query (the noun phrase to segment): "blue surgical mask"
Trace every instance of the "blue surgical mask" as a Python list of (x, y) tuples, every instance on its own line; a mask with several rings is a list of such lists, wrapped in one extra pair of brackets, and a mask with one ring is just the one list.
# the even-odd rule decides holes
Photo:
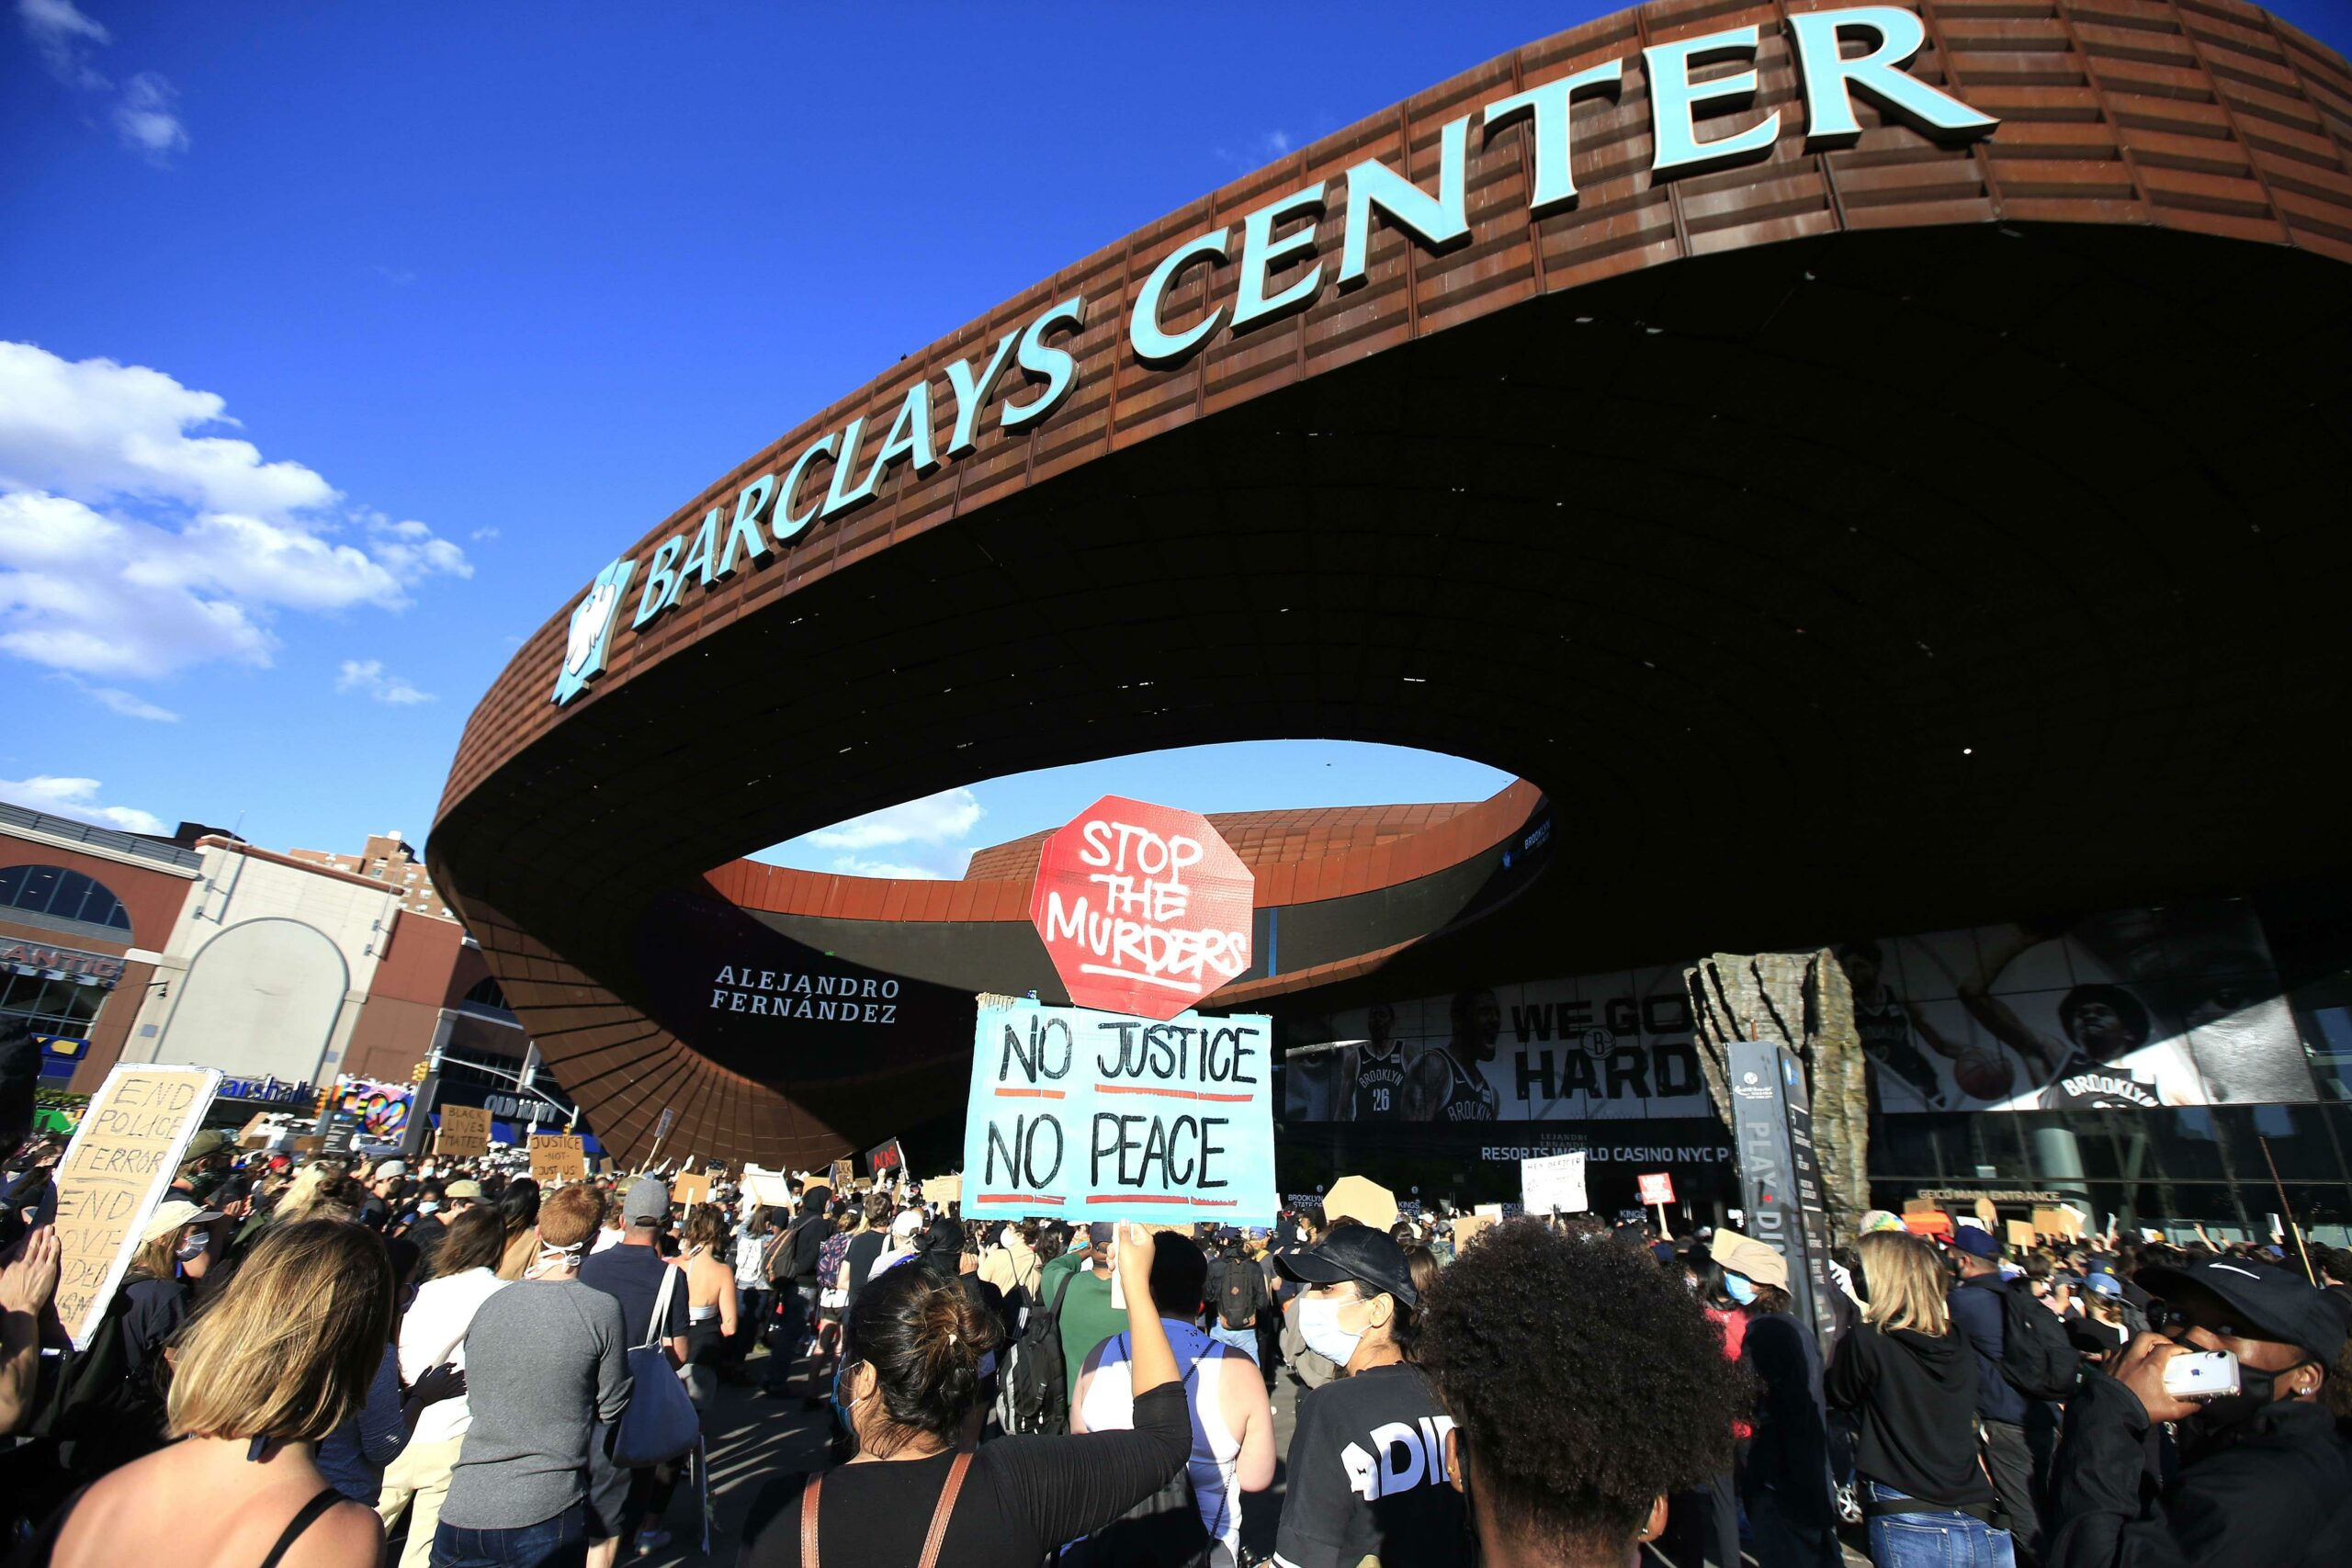
[(844, 1361), (837, 1369), (831, 1384), (831, 1398), (832, 1408), (843, 1429), (854, 1434), (855, 1429), (851, 1414), (852, 1403), (844, 1400), (842, 1393), (842, 1378), (850, 1367), (859, 1364)]
[(1724, 1276), (1725, 1292), (1736, 1303), (1744, 1305), (1752, 1303), (1757, 1298), (1757, 1289), (1752, 1280), (1742, 1275), (1728, 1272)]
[(1338, 1299), (1309, 1296), (1300, 1302), (1299, 1332), (1307, 1348), (1329, 1359), (1335, 1366), (1345, 1367), (1351, 1359), (1365, 1330), (1347, 1331), (1339, 1323), (1339, 1312), (1345, 1303)]

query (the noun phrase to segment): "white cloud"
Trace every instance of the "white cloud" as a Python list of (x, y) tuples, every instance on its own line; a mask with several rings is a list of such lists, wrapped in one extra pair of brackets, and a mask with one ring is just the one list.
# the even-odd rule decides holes
[(413, 520), (394, 522), (379, 513), (366, 513), (362, 519), (371, 542), (373, 557), (404, 583), (438, 574), (470, 579), (473, 570), (459, 546), (436, 536), (425, 524)]
[(110, 42), (110, 35), (105, 27), (79, 10), (70, 0), (17, 0), (17, 10), (20, 25), (52, 75), (68, 85), (91, 90), (107, 85), (106, 79), (88, 65), (85, 50)]
[(316, 471), (293, 461), (266, 462), (253, 443), (231, 437), (188, 434), (209, 425), (231, 424), (221, 396), (187, 388), (163, 372), (102, 358), (69, 362), (31, 344), (0, 342), (0, 488), (47, 490), (88, 502), (116, 497), (151, 498), (281, 520), (293, 512), (325, 506), (339, 495)]
[(473, 529), (469, 536), (469, 539), (473, 542), (483, 542), (498, 539), (501, 536), (501, 530), (494, 526), (485, 526)]
[(380, 264), (372, 264), (371, 270), (383, 281), (394, 287), (404, 287), (414, 282), (418, 276), (413, 271), (394, 267)]
[(866, 877), (917, 880), (943, 880), (943, 873), (922, 866), (865, 859), (853, 855), (844, 855), (834, 859), (831, 869), (842, 874)]
[(54, 677), (75, 688), (118, 715), (151, 722), (178, 723), (181, 715), (119, 688), (91, 686), (70, 674), (61, 673)]
[(0, 650), (80, 675), (152, 677), (214, 660), (267, 666), (277, 643), (271, 626), (279, 611), (328, 615), (362, 607), (401, 610), (414, 589), (434, 577), (472, 575), (461, 548), (418, 521), (396, 521), (373, 510), (343, 511), (340, 492), (300, 462), (266, 460), (248, 440), (195, 433), (228, 421), (220, 396), (187, 388), (163, 372), (97, 358), (71, 363), (30, 344), (0, 343)]
[(166, 164), (173, 154), (186, 151), (191, 139), (177, 111), (177, 92), (165, 78), (153, 72), (142, 72), (131, 77), (125, 85), (114, 111), (114, 123), (124, 143), (157, 164)]
[(335, 689), (340, 693), (358, 692), (378, 702), (399, 705), (409, 705), (435, 701), (435, 695), (421, 691), (402, 677), (387, 674), (380, 660), (343, 660)]
[(34, 810), (113, 827), (130, 832), (160, 834), (171, 831), (169, 826), (147, 811), (119, 806), (99, 806), (96, 801), (101, 781), (87, 778), (37, 775), (23, 781), (0, 779), (0, 797)]
[(1286, 130), (1275, 129), (1247, 140), (1238, 151), (1221, 146), (1212, 150), (1216, 160), (1245, 171), (1254, 170), (1288, 153), (1294, 146), (1293, 138)]
[[(85, 92), (112, 92), (115, 85), (90, 62), (96, 50), (112, 42), (109, 31), (69, 0), (16, 0), (18, 23), (52, 76), (72, 88)], [(122, 84), (112, 109), (111, 120), (122, 142), (158, 166), (168, 166), (171, 157), (190, 146), (190, 137), (178, 108), (178, 94), (168, 80), (155, 72), (139, 72)]]
[[(810, 843), (821, 848), (849, 852), (916, 842), (937, 845), (965, 839), (986, 813), (970, 789), (958, 787), (873, 813), (807, 835)], [(913, 874), (901, 871), (858, 873), (862, 874)]]

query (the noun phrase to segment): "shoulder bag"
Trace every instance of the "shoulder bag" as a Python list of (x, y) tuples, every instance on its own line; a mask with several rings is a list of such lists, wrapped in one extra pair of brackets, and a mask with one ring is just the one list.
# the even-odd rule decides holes
[[(973, 1453), (968, 1448), (961, 1450), (955, 1458), (932, 1519), (918, 1568), (936, 1568), (953, 1506), (971, 1464)], [(820, 1568), (819, 1541), (819, 1515), (820, 1491), (823, 1475), (812, 1475), (804, 1490), (800, 1523), (800, 1568)]]
[(644, 1341), (629, 1349), (627, 1359), (634, 1387), (616, 1434), (613, 1456), (616, 1466), (633, 1470), (676, 1460), (694, 1449), (700, 1436), (699, 1416), (665, 1349), (662, 1331), (669, 1305), (682, 1269), (664, 1264), (665, 1278), (659, 1291)]

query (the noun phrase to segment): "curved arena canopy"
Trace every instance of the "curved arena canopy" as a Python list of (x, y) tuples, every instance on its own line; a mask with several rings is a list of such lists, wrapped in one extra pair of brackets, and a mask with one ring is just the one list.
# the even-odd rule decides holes
[[(995, 939), (1012, 967), (1024, 882), (895, 885), (774, 872), (730, 857), (910, 796), (1018, 771), (1177, 745), (1305, 735), (1387, 741), (1483, 759), (1527, 781), (1449, 824), (1261, 881), (1261, 915), (1328, 933), (1312, 964), (1244, 977), (1250, 996), (1385, 977), (1508, 978), (1589, 966), (2176, 896), (2343, 865), (2347, 658), (2338, 630), (2352, 474), (2352, 68), (2265, 13), (2219, 1), (1945, 4), (1925, 8), (1654, 4), (1531, 44), (1311, 145), (1085, 258), (806, 420), (633, 541), (528, 641), (470, 716), (427, 857), (540, 1048), (616, 1151), (641, 1156), (671, 1111), (670, 1151), (808, 1167), (960, 1099), (968, 990), (1026, 988), (973, 956)], [(783, 1048), (710, 1019), (695, 993), (735, 953), (763, 973), (808, 952), (902, 992), (910, 1024), (886, 1042)]]

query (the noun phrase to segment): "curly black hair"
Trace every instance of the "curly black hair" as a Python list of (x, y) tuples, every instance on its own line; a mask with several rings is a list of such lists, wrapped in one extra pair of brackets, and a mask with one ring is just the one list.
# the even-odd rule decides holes
[(1681, 1280), (1660, 1269), (1645, 1252), (1555, 1235), (1524, 1218), (1498, 1226), (1444, 1271), (1423, 1313), (1420, 1358), (1434, 1376), (1466, 1453), (1466, 1482), (1497, 1527), (1569, 1558), (1622, 1559), (1640, 1535), (1657, 1496), (1695, 1485), (1730, 1467), (1734, 1420), (1754, 1407), (1754, 1384), (1747, 1371), (1725, 1357), (1723, 1337)]

